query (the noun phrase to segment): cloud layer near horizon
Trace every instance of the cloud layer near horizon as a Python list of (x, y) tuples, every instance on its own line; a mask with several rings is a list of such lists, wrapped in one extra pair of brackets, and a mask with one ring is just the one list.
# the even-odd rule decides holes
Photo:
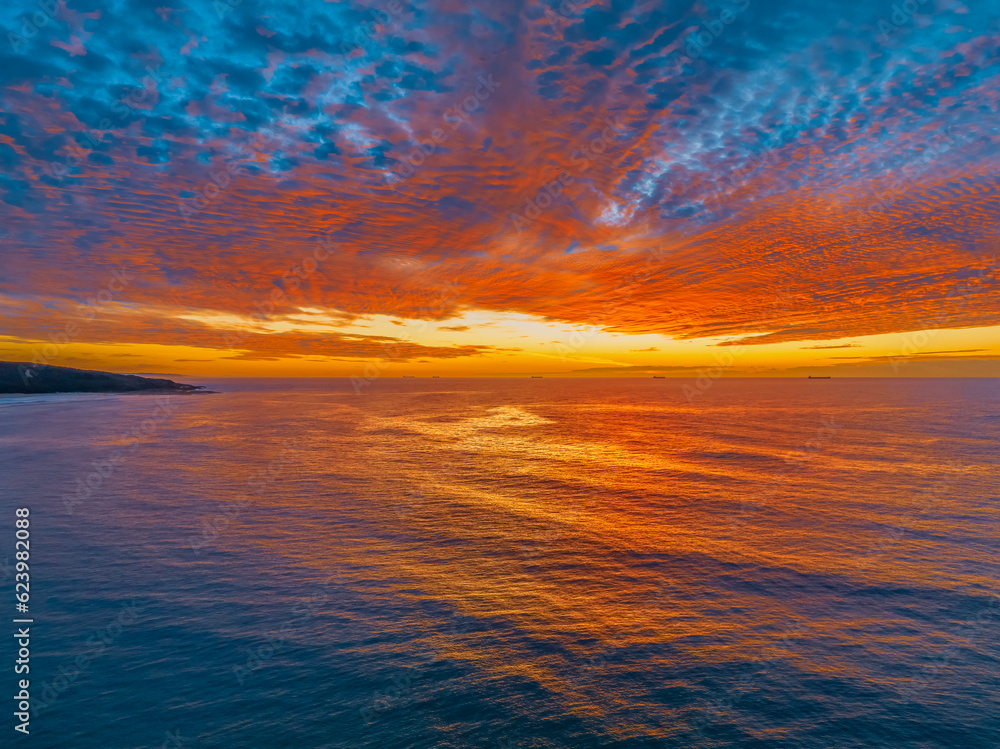
[[(997, 280), (1000, 143), (998, 132), (1000, 2), (844, 2), (810, 6), (789, 2), (495, 2), (291, 3), (67, 0), (47, 16), (43, 0), (2, 10), (0, 176), (0, 295), (6, 336), (35, 340), (62, 328), (124, 268), (130, 279), (104, 292), (113, 300), (85, 332), (88, 341), (219, 347), (227, 315), (237, 320), (256, 313), (287, 328), (238, 334), (245, 358), (313, 355), (367, 358), (392, 336), (363, 336), (294, 324), (303, 311), (347, 324), (370, 315), (443, 320), (469, 310), (512, 313), (626, 333), (688, 338), (752, 335), (752, 342), (817, 341), (913, 330), (1000, 325), (1000, 285)], [(450, 347), (416, 341), (406, 356), (448, 358), (489, 353), (496, 342)]]

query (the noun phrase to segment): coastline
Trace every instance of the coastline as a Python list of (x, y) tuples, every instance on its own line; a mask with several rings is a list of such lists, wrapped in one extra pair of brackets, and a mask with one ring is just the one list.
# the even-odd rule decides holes
[(176, 382), (172, 380), (48, 365), (38, 365), (26, 362), (0, 362), (0, 395), (40, 395), (101, 393), (114, 394), (144, 393), (173, 394), (212, 393), (203, 386)]

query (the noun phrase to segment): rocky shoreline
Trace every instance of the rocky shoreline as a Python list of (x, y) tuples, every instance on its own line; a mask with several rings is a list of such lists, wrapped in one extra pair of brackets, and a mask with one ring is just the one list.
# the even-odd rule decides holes
[(187, 393), (208, 392), (204, 387), (176, 382), (171, 380), (47, 365), (38, 365), (25, 362), (0, 362), (0, 394), (98, 393), (161, 392)]

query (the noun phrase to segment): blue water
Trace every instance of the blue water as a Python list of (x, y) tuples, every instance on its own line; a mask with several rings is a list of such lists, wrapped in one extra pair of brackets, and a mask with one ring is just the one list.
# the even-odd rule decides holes
[[(13, 564), (14, 507), (31, 509), (31, 738), (17, 736), (9, 709), (2, 745), (72, 748), (203, 747), (984, 747), (1000, 747), (1000, 596), (998, 544), (1000, 385), (996, 380), (719, 380), (689, 403), (678, 380), (380, 380), (356, 394), (347, 381), (256, 380), (207, 382), (219, 395), (62, 396), (0, 399), (2, 561)], [(6, 566), (7, 607), (14, 617), (13, 570)]]

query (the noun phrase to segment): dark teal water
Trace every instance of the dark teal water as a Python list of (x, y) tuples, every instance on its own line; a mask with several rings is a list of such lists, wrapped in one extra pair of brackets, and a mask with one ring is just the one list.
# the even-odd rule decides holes
[[(721, 380), (689, 404), (678, 380), (382, 380), (357, 395), (346, 381), (235, 381), (212, 383), (222, 394), (196, 396), (62, 396), (0, 400), (2, 560), (13, 563), (13, 509), (31, 508), (31, 738), (18, 737), (8, 708), (3, 745), (92, 749), (175, 746), (232, 749), (244, 747), (1000, 747), (1000, 597), (998, 543), (1000, 388), (996, 380)], [(6, 568), (7, 605), (13, 619), (13, 570)], [(12, 646), (6, 685), (14, 690)]]

